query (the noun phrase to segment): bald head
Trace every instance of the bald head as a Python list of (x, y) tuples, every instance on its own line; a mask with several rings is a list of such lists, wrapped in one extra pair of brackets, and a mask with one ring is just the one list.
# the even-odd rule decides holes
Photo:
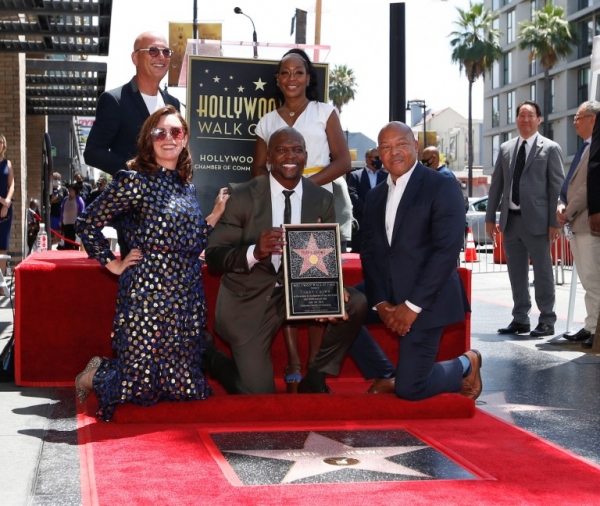
[(153, 31), (148, 31), (140, 34), (135, 38), (133, 50), (135, 51), (140, 49), (149, 47), (149, 45), (156, 45), (156, 42), (162, 42), (161, 47), (168, 47), (166, 39), (161, 33)]
[(435, 170), (439, 167), (440, 163), (440, 157), (439, 150), (434, 146), (429, 146), (424, 149), (422, 155), (421, 162), (425, 165)]
[(403, 123), (395, 121), (388, 124), (382, 128), (378, 136), (378, 151), (384, 167), (387, 169), (394, 181), (399, 177), (408, 172), (416, 163), (418, 147), (411, 128), (407, 125)]
[(297, 185), (301, 178), (306, 163), (307, 157), (304, 138), (298, 131), (290, 127), (284, 127), (273, 133), (269, 139), (267, 151), (267, 161), (271, 167), (271, 175), (283, 186), (288, 189), (293, 189)]
[[(136, 68), (136, 82), (141, 93), (153, 96), (157, 95), (160, 83), (167, 73), (170, 65), (170, 56), (164, 54), (162, 50), (170, 48), (165, 37), (158, 32), (148, 31), (138, 35), (134, 43), (134, 50), (131, 55), (132, 61)], [(158, 48), (158, 54), (152, 56), (148, 50), (152, 48)]]

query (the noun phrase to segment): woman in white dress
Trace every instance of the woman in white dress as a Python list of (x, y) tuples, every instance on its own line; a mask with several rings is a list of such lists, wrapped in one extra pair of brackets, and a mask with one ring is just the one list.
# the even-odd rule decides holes
[[(253, 177), (268, 173), (267, 159), (267, 146), (270, 136), (281, 127), (290, 126), (299, 131), (305, 139), (308, 158), (306, 167), (303, 174), (317, 184), (334, 193), (336, 218), (340, 226), (343, 252), (346, 242), (351, 239), (352, 216), (352, 206), (345, 177), (351, 169), (351, 161), (348, 148), (337, 112), (332, 105), (318, 101), (317, 77), (311, 62), (305, 52), (299, 49), (292, 49), (285, 54), (280, 62), (276, 77), (277, 83), (276, 100), (279, 108), (261, 117), (256, 129), (257, 138), (252, 169)], [(291, 324), (285, 324), (283, 328), (288, 352), (288, 364), (284, 373), (284, 377), (288, 392), (295, 392), (302, 375), (302, 367), (298, 353), (297, 328)], [(309, 323), (309, 363), (314, 359), (320, 347), (323, 331), (322, 325), (315, 323)]]

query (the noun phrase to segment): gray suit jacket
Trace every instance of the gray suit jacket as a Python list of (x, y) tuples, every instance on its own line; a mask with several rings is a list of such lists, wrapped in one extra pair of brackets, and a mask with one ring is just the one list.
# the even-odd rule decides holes
[[(206, 252), (206, 261), (210, 270), (223, 273), (218, 295), (215, 317), (215, 330), (229, 343), (242, 345), (253, 337), (258, 330), (275, 287), (277, 274), (269, 257), (261, 260), (250, 269), (247, 260), (248, 247), (257, 244), (261, 231), (272, 227), (272, 208), (269, 175), (264, 175), (243, 183), (229, 185), (230, 195), (225, 212), (211, 234)], [(305, 178), (302, 178), (303, 189), (301, 215), (301, 222), (306, 223), (336, 223), (333, 194)], [(285, 317), (282, 311), (281, 320)], [(272, 335), (264, 338), (271, 339)]]
[(571, 230), (575, 233), (590, 233), (590, 229), (588, 217), (587, 184), (589, 155), (590, 151), (588, 148), (583, 155), (572, 176), (568, 186), (567, 195), (567, 200), (568, 204), (565, 208), (565, 214), (570, 223)]
[[(549, 226), (558, 227), (556, 219), (556, 208), (561, 187), (564, 180), (564, 174), (561, 148), (557, 143), (538, 134), (535, 141), (535, 145), (530, 149), (520, 181), (520, 206), (524, 224), (528, 231), (533, 235), (547, 234)], [(501, 212), (500, 223), (500, 228), (503, 232), (506, 226), (509, 206), (512, 194), (511, 189), (514, 167), (517, 155), (517, 147), (519, 136), (502, 144), (496, 163), (489, 192), (488, 206), (486, 216), (486, 222), (495, 222), (495, 213), (499, 207)]]

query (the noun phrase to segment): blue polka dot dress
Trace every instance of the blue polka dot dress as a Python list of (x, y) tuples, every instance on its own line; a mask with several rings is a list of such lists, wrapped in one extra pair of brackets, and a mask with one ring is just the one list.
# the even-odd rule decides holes
[(129, 171), (120, 171), (110, 185), (77, 220), (76, 229), (89, 256), (105, 265), (115, 258), (101, 230), (104, 225), (117, 215), (122, 215), (123, 234), (130, 248), (142, 250), (143, 259), (120, 275), (115, 317), (111, 337), (115, 358), (103, 361), (93, 380), (94, 391), (99, 401), (98, 418), (109, 421), (119, 403), (129, 402), (148, 407), (162, 400), (179, 401), (207, 398), (211, 393), (200, 366), (205, 346), (203, 335), (206, 317), (206, 305), (201, 276), (201, 263), (199, 256), (207, 244), (212, 228), (202, 217), (193, 185), (182, 183), (175, 171), (163, 169), (153, 175)]

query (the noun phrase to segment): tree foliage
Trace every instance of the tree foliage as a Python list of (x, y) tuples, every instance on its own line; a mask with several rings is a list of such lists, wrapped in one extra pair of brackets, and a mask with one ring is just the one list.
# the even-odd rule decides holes
[(468, 9), (457, 8), (458, 20), (454, 22), (458, 29), (449, 35), (452, 49), (451, 58), (453, 63), (458, 63), (460, 72), (464, 70), (469, 83), (468, 92), (468, 197), (472, 196), (473, 190), (473, 162), (472, 89), (473, 83), (480, 77), (485, 77), (485, 73), (490, 71), (494, 62), (500, 59), (502, 52), (499, 42), (502, 33), (493, 27), (493, 23), (498, 15), (485, 8), (483, 2), (479, 3), (470, 2)]
[(493, 21), (499, 16), (486, 8), (483, 3), (470, 3), (468, 11), (457, 7), (459, 19), (453, 23), (459, 28), (450, 34), (450, 44), (452, 48), (451, 58), (453, 63), (458, 63), (460, 71), (464, 70), (468, 79), (471, 84), (491, 70), (492, 64), (502, 56), (502, 50), (499, 44), (501, 33), (498, 29), (493, 29)]
[(337, 65), (330, 71), (329, 80), (329, 98), (338, 111), (341, 114), (342, 107), (355, 98), (356, 90), (357, 85), (353, 70), (346, 65)]
[(564, 8), (548, 3), (540, 10), (535, 11), (533, 21), (525, 20), (519, 23), (518, 37), (520, 50), (530, 50), (529, 57), (530, 61), (538, 57), (543, 68), (550, 70), (557, 64), (560, 58), (566, 57), (572, 52), (573, 46), (577, 41), (577, 36), (570, 24), (564, 17)]
[(550, 83), (550, 71), (558, 62), (562, 58), (566, 58), (572, 51), (573, 45), (577, 43), (577, 36), (572, 26), (564, 17), (565, 13), (563, 8), (548, 3), (541, 9), (534, 11), (533, 20), (525, 20), (519, 23), (518, 37), (519, 41), (518, 45), (521, 50), (529, 50), (529, 60), (533, 61), (537, 56), (544, 70), (544, 86), (543, 127), (544, 135), (548, 135), (549, 128), (548, 117), (551, 108)]

